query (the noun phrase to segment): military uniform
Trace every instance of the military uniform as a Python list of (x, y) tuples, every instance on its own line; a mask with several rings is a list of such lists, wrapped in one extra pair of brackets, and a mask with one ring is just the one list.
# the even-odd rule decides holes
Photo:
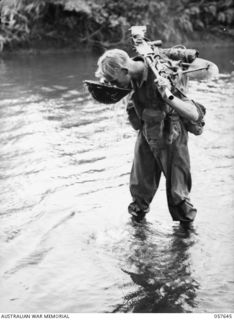
[[(135, 129), (139, 129), (138, 135), (135, 147), (133, 163), (130, 178), (130, 191), (135, 205), (141, 210), (146, 213), (159, 185), (161, 174), (163, 173), (166, 179), (166, 190), (168, 206), (172, 219), (176, 221), (187, 222), (193, 221), (196, 215), (197, 211), (191, 203), (189, 195), (192, 184), (190, 169), (190, 160), (188, 148), (188, 130), (196, 134), (201, 134), (203, 124), (204, 108), (199, 104), (195, 103), (200, 116), (196, 123), (186, 120), (181, 117), (164, 102), (154, 83), (154, 74), (145, 63), (143, 75), (141, 82), (132, 81), (133, 91), (127, 109), (129, 120)], [(181, 91), (174, 92), (175, 96), (190, 103), (194, 103), (183, 94), (184, 84), (181, 80)], [(187, 79), (183, 79), (185, 83)]]

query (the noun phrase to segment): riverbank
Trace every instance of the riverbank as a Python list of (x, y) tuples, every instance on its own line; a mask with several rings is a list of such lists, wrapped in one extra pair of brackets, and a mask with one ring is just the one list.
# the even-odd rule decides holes
[(217, 2), (208, 0), (204, 3), (197, 0), (176, 0), (172, 2), (168, 0), (150, 0), (146, 3), (141, 0), (118, 2), (111, 0), (96, 0), (89, 2), (82, 0), (39, 0), (29, 4), (27, 0), (17, 0), (9, 1), (5, 0), (0, 2), (0, 12), (1, 16), (0, 27), (0, 52), (39, 53), (57, 51), (102, 51), (111, 47), (128, 48), (130, 26), (139, 25), (147, 25), (147, 38), (154, 40), (161, 39), (164, 47), (180, 44), (190, 47), (194, 44), (208, 43), (214, 46), (226, 46), (234, 43), (234, 5), (231, 1)]
[[(11, 47), (5, 49), (4, 51), (0, 52), (0, 57), (11, 55), (22, 55), (29, 54), (27, 55), (49, 54), (77, 52), (87, 52), (102, 53), (104, 50), (117, 47), (132, 52), (131, 46), (127, 43), (116, 46), (108, 46), (108, 48), (104, 47), (99, 43), (85, 44), (79, 41), (65, 44), (63, 41), (55, 40), (42, 39), (38, 41), (34, 40), (30, 43), (25, 43), (17, 44)], [(166, 48), (167, 47), (171, 47), (175, 45), (181, 44), (189, 48), (200, 48), (209, 46), (212, 48), (234, 48), (234, 37), (228, 36), (223, 36), (219, 37), (216, 35), (207, 34), (203, 35), (196, 34), (193, 40), (186, 39), (186, 40), (178, 42), (164, 42), (162, 46)]]

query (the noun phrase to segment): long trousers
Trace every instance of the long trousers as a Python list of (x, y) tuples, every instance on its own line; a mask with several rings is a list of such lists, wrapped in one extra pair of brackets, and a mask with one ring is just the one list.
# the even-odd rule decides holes
[(193, 206), (190, 201), (189, 195), (192, 185), (190, 169), (190, 158), (187, 144), (188, 142), (188, 134), (184, 127), (179, 137), (171, 144), (164, 143), (160, 148), (157, 148), (146, 141), (146, 139), (141, 131), (139, 131), (134, 152), (134, 159), (130, 176), (130, 192), (134, 201), (142, 208), (149, 206), (158, 188), (162, 172), (166, 179), (166, 192), (169, 211), (174, 221), (193, 221), (196, 215), (197, 211)]

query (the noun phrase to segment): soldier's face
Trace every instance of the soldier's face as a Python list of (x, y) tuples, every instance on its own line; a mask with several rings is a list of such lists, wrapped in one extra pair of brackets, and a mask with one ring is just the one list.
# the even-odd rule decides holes
[(131, 80), (131, 78), (129, 74), (127, 69), (118, 69), (110, 80), (107, 80), (113, 85), (115, 85), (122, 88), (126, 88), (130, 86), (129, 85)]

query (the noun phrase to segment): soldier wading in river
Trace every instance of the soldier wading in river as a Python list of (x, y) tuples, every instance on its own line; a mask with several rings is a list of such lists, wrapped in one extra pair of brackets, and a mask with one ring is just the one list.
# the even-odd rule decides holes
[[(202, 133), (204, 122), (205, 108), (199, 103), (189, 99), (185, 95), (188, 82), (188, 74), (179, 73), (177, 79), (177, 89), (175, 90), (167, 78), (160, 76), (155, 81), (155, 76), (143, 57), (130, 58), (124, 50), (114, 49), (105, 52), (98, 60), (98, 68), (96, 72), (97, 77), (121, 88), (132, 88), (129, 101), (127, 106), (128, 118), (133, 127), (138, 133), (134, 154), (134, 158), (130, 178), (130, 190), (133, 200), (128, 207), (128, 211), (137, 222), (141, 221), (149, 211), (150, 204), (158, 188), (162, 172), (166, 179), (166, 190), (168, 207), (173, 220), (178, 221), (184, 226), (190, 226), (196, 215), (197, 211), (191, 202), (189, 195), (191, 187), (190, 161), (188, 147), (188, 132), (198, 135)], [(190, 70), (209, 66), (208, 69), (191, 73), (190, 77), (196, 79), (204, 79), (217, 74), (218, 70), (217, 66), (211, 62), (194, 56), (190, 65)], [(166, 93), (169, 89), (171, 93), (170, 99)]]

